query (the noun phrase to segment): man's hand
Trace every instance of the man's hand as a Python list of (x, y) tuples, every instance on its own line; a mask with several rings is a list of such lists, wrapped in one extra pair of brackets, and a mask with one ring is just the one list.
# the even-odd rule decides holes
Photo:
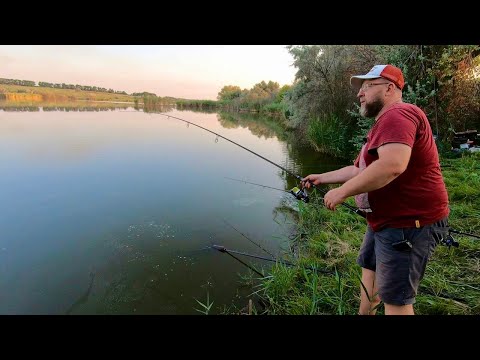
[(302, 188), (304, 187), (308, 189), (313, 185), (311, 184), (318, 185), (321, 183), (320, 178), (321, 174), (310, 174), (302, 179), (301, 184)]
[(345, 197), (342, 187), (339, 187), (332, 190), (328, 191), (326, 195), (324, 197), (324, 203), (326, 207), (330, 210), (335, 211), (336, 206), (345, 201), (347, 197), (346, 195)]

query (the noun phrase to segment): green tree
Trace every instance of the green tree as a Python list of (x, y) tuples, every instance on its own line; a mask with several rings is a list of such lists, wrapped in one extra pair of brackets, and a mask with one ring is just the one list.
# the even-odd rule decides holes
[(317, 45), (313, 46), (290, 46), (289, 51), (295, 59), (293, 64), (297, 69), (295, 87), (285, 99), (287, 103), (291, 114), (290, 119), (292, 127), (306, 128), (312, 119), (336, 118), (340, 121), (348, 123), (353, 121), (346, 111), (353, 106), (355, 99), (355, 94), (350, 87), (349, 78), (361, 68), (365, 67), (365, 63), (371, 61), (373, 49), (367, 52), (365, 46), (358, 50), (355, 46), (337, 45)]
[(218, 94), (217, 99), (221, 101), (228, 101), (232, 100), (241, 96), (242, 92), (241, 88), (237, 86), (231, 85), (225, 85)]
[(283, 101), (285, 94), (293, 87), (290, 85), (284, 85), (284, 86), (280, 88), (275, 99), (275, 103), (280, 103)]

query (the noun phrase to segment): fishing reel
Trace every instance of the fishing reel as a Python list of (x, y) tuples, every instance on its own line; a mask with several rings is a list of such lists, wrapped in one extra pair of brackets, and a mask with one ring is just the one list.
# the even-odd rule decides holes
[(459, 248), (459, 242), (455, 240), (451, 234), (450, 235), (450, 231), (447, 236), (447, 237), (442, 239), (441, 244), (446, 246), (450, 248), (451, 246)]
[(297, 200), (300, 200), (306, 203), (310, 202), (309, 201), (309, 197), (305, 189), (300, 189), (296, 186), (290, 190), (289, 192), (295, 196)]

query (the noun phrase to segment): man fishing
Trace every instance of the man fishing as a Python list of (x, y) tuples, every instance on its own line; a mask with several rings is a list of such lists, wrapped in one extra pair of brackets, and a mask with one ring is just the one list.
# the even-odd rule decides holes
[(424, 275), (427, 263), (438, 243), (448, 235), (448, 196), (441, 172), (438, 153), (429, 122), (424, 112), (418, 106), (402, 102), (402, 90), (404, 86), (404, 79), (401, 69), (391, 65), (375, 65), (366, 75), (351, 76), (350, 82), (358, 91), (357, 96), (360, 102), (360, 115), (367, 117), (374, 117), (375, 121), (366, 138), (363, 146), (353, 165), (322, 174), (311, 174), (302, 179), (302, 186), (309, 188), (314, 184), (343, 184), (327, 192), (324, 198), (325, 206), (332, 211), (350, 196), (355, 196), (356, 205), (365, 212), (368, 225), (356, 262), (362, 267), (362, 283), (366, 287), (360, 286), (361, 296), (359, 311), (361, 315), (375, 314), (377, 306), (383, 300), (386, 315), (414, 315), (413, 307), (419, 284)]

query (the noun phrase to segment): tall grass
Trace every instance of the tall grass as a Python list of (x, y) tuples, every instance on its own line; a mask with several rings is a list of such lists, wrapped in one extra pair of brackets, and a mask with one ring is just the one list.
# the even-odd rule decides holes
[[(280, 265), (272, 267), (271, 274), (260, 283), (255, 293), (267, 304), (266, 314), (358, 314), (361, 269), (355, 262), (366, 228), (365, 220), (342, 206), (334, 212), (326, 210), (322, 204), (322, 197), (314, 192), (310, 204), (299, 203), (298, 232), (304, 236), (296, 237), (290, 261), (299, 263), (299, 267), (288, 268)], [(428, 265), (416, 299), (415, 310), (416, 314), (480, 314), (480, 240), (466, 236), (453, 234), (460, 244), (459, 248), (442, 246), (437, 247)], [(457, 159), (443, 159), (442, 162), (451, 165), (442, 171), (449, 194), (451, 211), (449, 224), (455, 229), (480, 235), (480, 153), (466, 153)], [(324, 274), (302, 268), (302, 264), (330, 270), (334, 275)], [(383, 309), (381, 305), (376, 314), (383, 314)], [(352, 199), (347, 200), (353, 205)]]
[(345, 124), (336, 116), (331, 114), (316, 118), (311, 121), (307, 129), (307, 135), (313, 145), (317, 151), (333, 155), (339, 157), (344, 157), (351, 152), (352, 144), (348, 141), (351, 137), (349, 127)]
[(177, 100), (176, 102), (177, 108), (182, 109), (184, 108), (187, 109), (191, 108), (196, 109), (216, 109), (218, 105), (216, 101), (210, 100)]

